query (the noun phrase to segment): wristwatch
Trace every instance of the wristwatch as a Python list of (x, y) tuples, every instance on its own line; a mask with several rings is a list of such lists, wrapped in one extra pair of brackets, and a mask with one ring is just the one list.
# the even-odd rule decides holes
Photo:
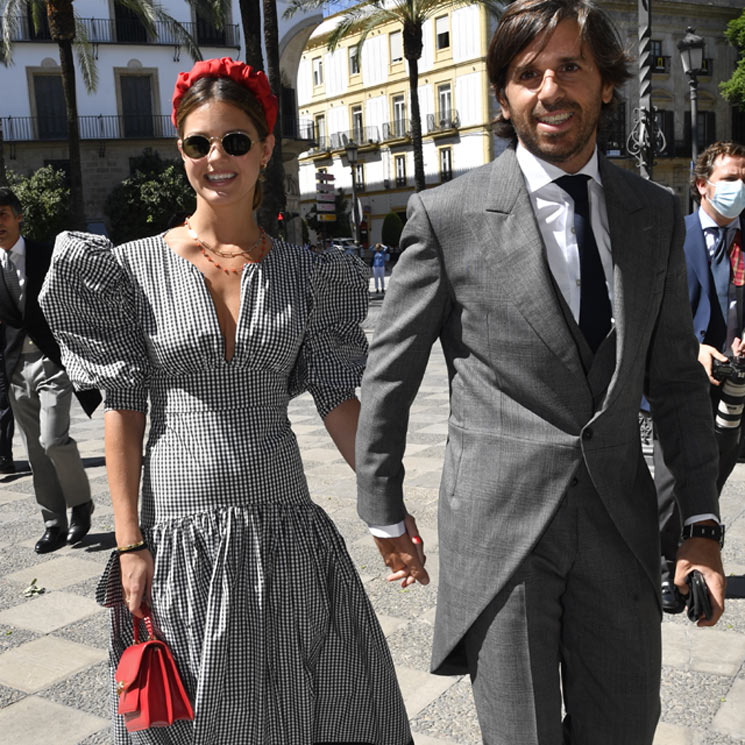
[(722, 548), (724, 544), (725, 528), (724, 524), (716, 525), (691, 524), (685, 525), (682, 529), (682, 539), (685, 540), (689, 538), (705, 538), (717, 541)]

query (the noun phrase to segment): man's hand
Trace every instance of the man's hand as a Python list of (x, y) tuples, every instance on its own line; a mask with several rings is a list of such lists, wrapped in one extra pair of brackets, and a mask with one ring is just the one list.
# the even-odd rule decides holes
[[(715, 358), (722, 362), (727, 362), (728, 358), (714, 347), (706, 344), (701, 344), (699, 348), (698, 359), (706, 371), (710, 381), (714, 385), (718, 386), (722, 383), (712, 376), (713, 359)], [(735, 348), (735, 342), (737, 342), (737, 351), (735, 354), (739, 353), (741, 341), (738, 339), (733, 340), (733, 352)]]
[(704, 617), (698, 621), (698, 626), (714, 626), (724, 611), (725, 581), (719, 546), (717, 542), (708, 538), (690, 538), (685, 540), (678, 550), (675, 577), (675, 584), (683, 596), (688, 596), (689, 589), (685, 581), (688, 574), (694, 570), (700, 571), (704, 578), (708, 587), (712, 609), (712, 619), (707, 621)]
[(405, 588), (417, 581), (424, 585), (429, 584), (430, 579), (424, 567), (426, 561), (422, 539), (418, 532), (413, 516), (407, 514), (405, 518), (406, 533), (394, 538), (385, 538), (373, 537), (385, 563), (393, 572), (386, 578), (390, 582), (401, 580), (401, 586)]

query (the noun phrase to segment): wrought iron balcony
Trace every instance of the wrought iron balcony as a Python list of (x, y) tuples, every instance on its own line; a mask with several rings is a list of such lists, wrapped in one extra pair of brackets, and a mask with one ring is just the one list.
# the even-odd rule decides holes
[(281, 130), (283, 138), (314, 142), (316, 141), (314, 124), (312, 120), (291, 118), (283, 116)]
[(382, 126), (383, 141), (408, 138), (411, 133), (411, 121), (408, 119), (397, 119), (390, 122), (386, 122)]
[[(89, 43), (177, 45), (182, 42), (173, 25), (163, 21), (155, 22), (155, 36), (149, 36), (140, 21), (127, 19), (121, 20), (98, 18), (80, 19)], [(180, 25), (201, 45), (207, 46), (240, 48), (240, 29), (238, 24), (229, 24), (219, 29), (199, 19), (197, 22), (184, 22)], [(17, 20), (15, 30), (10, 39), (15, 42), (27, 42), (52, 41), (46, 23), (36, 31), (26, 16), (20, 16)]]
[[(92, 116), (88, 115), (79, 117), (79, 128), (81, 140), (140, 139), (176, 138), (177, 134), (168, 115), (133, 115), (105, 115)], [(49, 117), (2, 117), (3, 138), (7, 142), (58, 141), (67, 139), (67, 122), (65, 116), (53, 116)]]
[(443, 109), (436, 113), (427, 115), (427, 133), (446, 132), (460, 128), (460, 122), (457, 110), (453, 109)]
[(377, 126), (366, 126), (343, 132), (339, 132), (331, 134), (328, 139), (328, 147), (333, 150), (345, 149), (349, 141), (353, 141), (360, 147), (364, 147), (368, 145), (377, 145), (380, 141), (379, 131)]
[(657, 73), (670, 73), (670, 65), (671, 57), (663, 55), (653, 55), (651, 60), (652, 64), (652, 72)]

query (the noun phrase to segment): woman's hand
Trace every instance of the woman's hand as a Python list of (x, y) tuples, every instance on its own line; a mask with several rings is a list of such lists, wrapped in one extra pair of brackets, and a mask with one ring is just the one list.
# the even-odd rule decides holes
[(140, 619), (144, 616), (141, 610), (143, 603), (151, 606), (151, 588), (154, 571), (153, 557), (148, 549), (137, 551), (130, 551), (120, 554), (119, 558), (123, 595), (125, 603), (132, 614)]

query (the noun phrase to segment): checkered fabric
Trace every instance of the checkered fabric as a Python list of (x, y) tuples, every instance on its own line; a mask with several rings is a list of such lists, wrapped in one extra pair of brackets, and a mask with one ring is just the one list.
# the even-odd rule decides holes
[[(43, 309), (61, 345), (66, 369), (77, 386), (102, 386), (109, 407), (145, 410), (150, 400), (150, 431), (143, 474), (140, 523), (154, 555), (153, 616), (162, 637), (170, 646), (195, 708), (195, 722), (179, 722), (168, 728), (128, 734), (118, 716), (113, 717), (116, 744), (311, 745), (318, 742), (358, 742), (379, 745), (406, 745), (411, 737), (387, 644), (342, 540), (328, 516), (310, 500), (298, 447), (287, 417), (288, 399), (304, 390), (310, 391), (322, 416), (353, 394), (362, 374), (367, 345), (359, 324), (366, 312), (367, 281), (360, 261), (336, 252), (318, 255), (276, 240), (265, 260), (244, 270), (234, 358), (228, 362), (211, 298), (198, 268), (172, 252), (160, 235), (112, 249), (105, 239), (70, 233), (60, 235), (42, 298)], [(111, 666), (115, 667), (124, 648), (132, 642), (131, 618), (123, 605), (117, 559), (114, 554), (99, 586), (98, 601), (111, 608)]]
[(741, 242), (741, 230), (735, 230), (730, 249), (730, 261), (732, 269), (732, 283), (736, 286), (740, 287), (745, 285), (745, 257), (743, 253)]

